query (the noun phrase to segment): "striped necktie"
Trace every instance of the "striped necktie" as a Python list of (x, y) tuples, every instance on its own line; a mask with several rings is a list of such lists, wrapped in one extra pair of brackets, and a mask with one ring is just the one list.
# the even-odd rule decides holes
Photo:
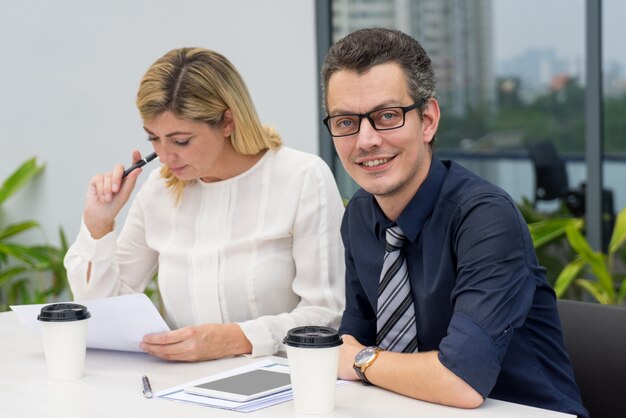
[(377, 322), (377, 345), (384, 350), (409, 353), (418, 351), (417, 346), (417, 334), (415, 312), (408, 275), (407, 264), (402, 249), (405, 237), (401, 230), (397, 225), (386, 230), (386, 246), (382, 271), (379, 284)]

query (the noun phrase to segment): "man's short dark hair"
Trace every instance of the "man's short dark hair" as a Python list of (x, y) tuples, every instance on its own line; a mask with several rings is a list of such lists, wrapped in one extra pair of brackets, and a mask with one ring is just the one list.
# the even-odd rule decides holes
[(344, 37), (332, 45), (325, 59), (321, 72), (324, 110), (328, 113), (327, 102), (327, 90), (330, 77), (335, 73), (342, 70), (349, 70), (361, 74), (377, 65), (392, 62), (399, 64), (405, 73), (410, 96), (417, 102), (421, 99), (433, 98), (436, 94), (436, 83), (430, 58), (418, 41), (401, 31), (382, 28), (373, 28), (358, 30)]

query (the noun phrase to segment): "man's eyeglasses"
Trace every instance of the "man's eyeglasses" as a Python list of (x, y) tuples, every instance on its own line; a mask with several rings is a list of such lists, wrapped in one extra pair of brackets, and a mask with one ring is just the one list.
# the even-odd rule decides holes
[(380, 131), (396, 129), (405, 125), (405, 115), (408, 111), (419, 108), (427, 101), (423, 98), (417, 102), (409, 106), (403, 107), (388, 107), (375, 110), (368, 113), (360, 114), (345, 114), (328, 116), (322, 121), (328, 130), (333, 137), (340, 137), (353, 135), (359, 132), (362, 119), (367, 118), (374, 129)]

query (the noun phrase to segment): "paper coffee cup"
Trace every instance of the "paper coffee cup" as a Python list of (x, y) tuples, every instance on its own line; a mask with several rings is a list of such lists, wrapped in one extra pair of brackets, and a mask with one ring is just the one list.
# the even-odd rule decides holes
[(305, 326), (291, 329), (283, 341), (286, 346), (296, 413), (305, 414), (323, 414), (332, 412), (334, 408), (339, 350), (342, 341), (335, 329), (327, 327), (315, 326)]
[(49, 378), (53, 380), (71, 380), (83, 377), (86, 350), (87, 328), (87, 319), (92, 316), (85, 306), (73, 303), (59, 303), (44, 306), (37, 318), (41, 323), (44, 348)]

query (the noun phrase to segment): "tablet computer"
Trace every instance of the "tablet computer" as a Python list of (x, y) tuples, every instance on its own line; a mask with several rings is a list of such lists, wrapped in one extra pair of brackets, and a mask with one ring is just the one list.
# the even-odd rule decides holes
[(254, 370), (231, 376), (184, 388), (186, 393), (242, 402), (251, 400), (290, 389), (291, 387), (290, 374), (277, 371), (272, 371), (265, 369)]

